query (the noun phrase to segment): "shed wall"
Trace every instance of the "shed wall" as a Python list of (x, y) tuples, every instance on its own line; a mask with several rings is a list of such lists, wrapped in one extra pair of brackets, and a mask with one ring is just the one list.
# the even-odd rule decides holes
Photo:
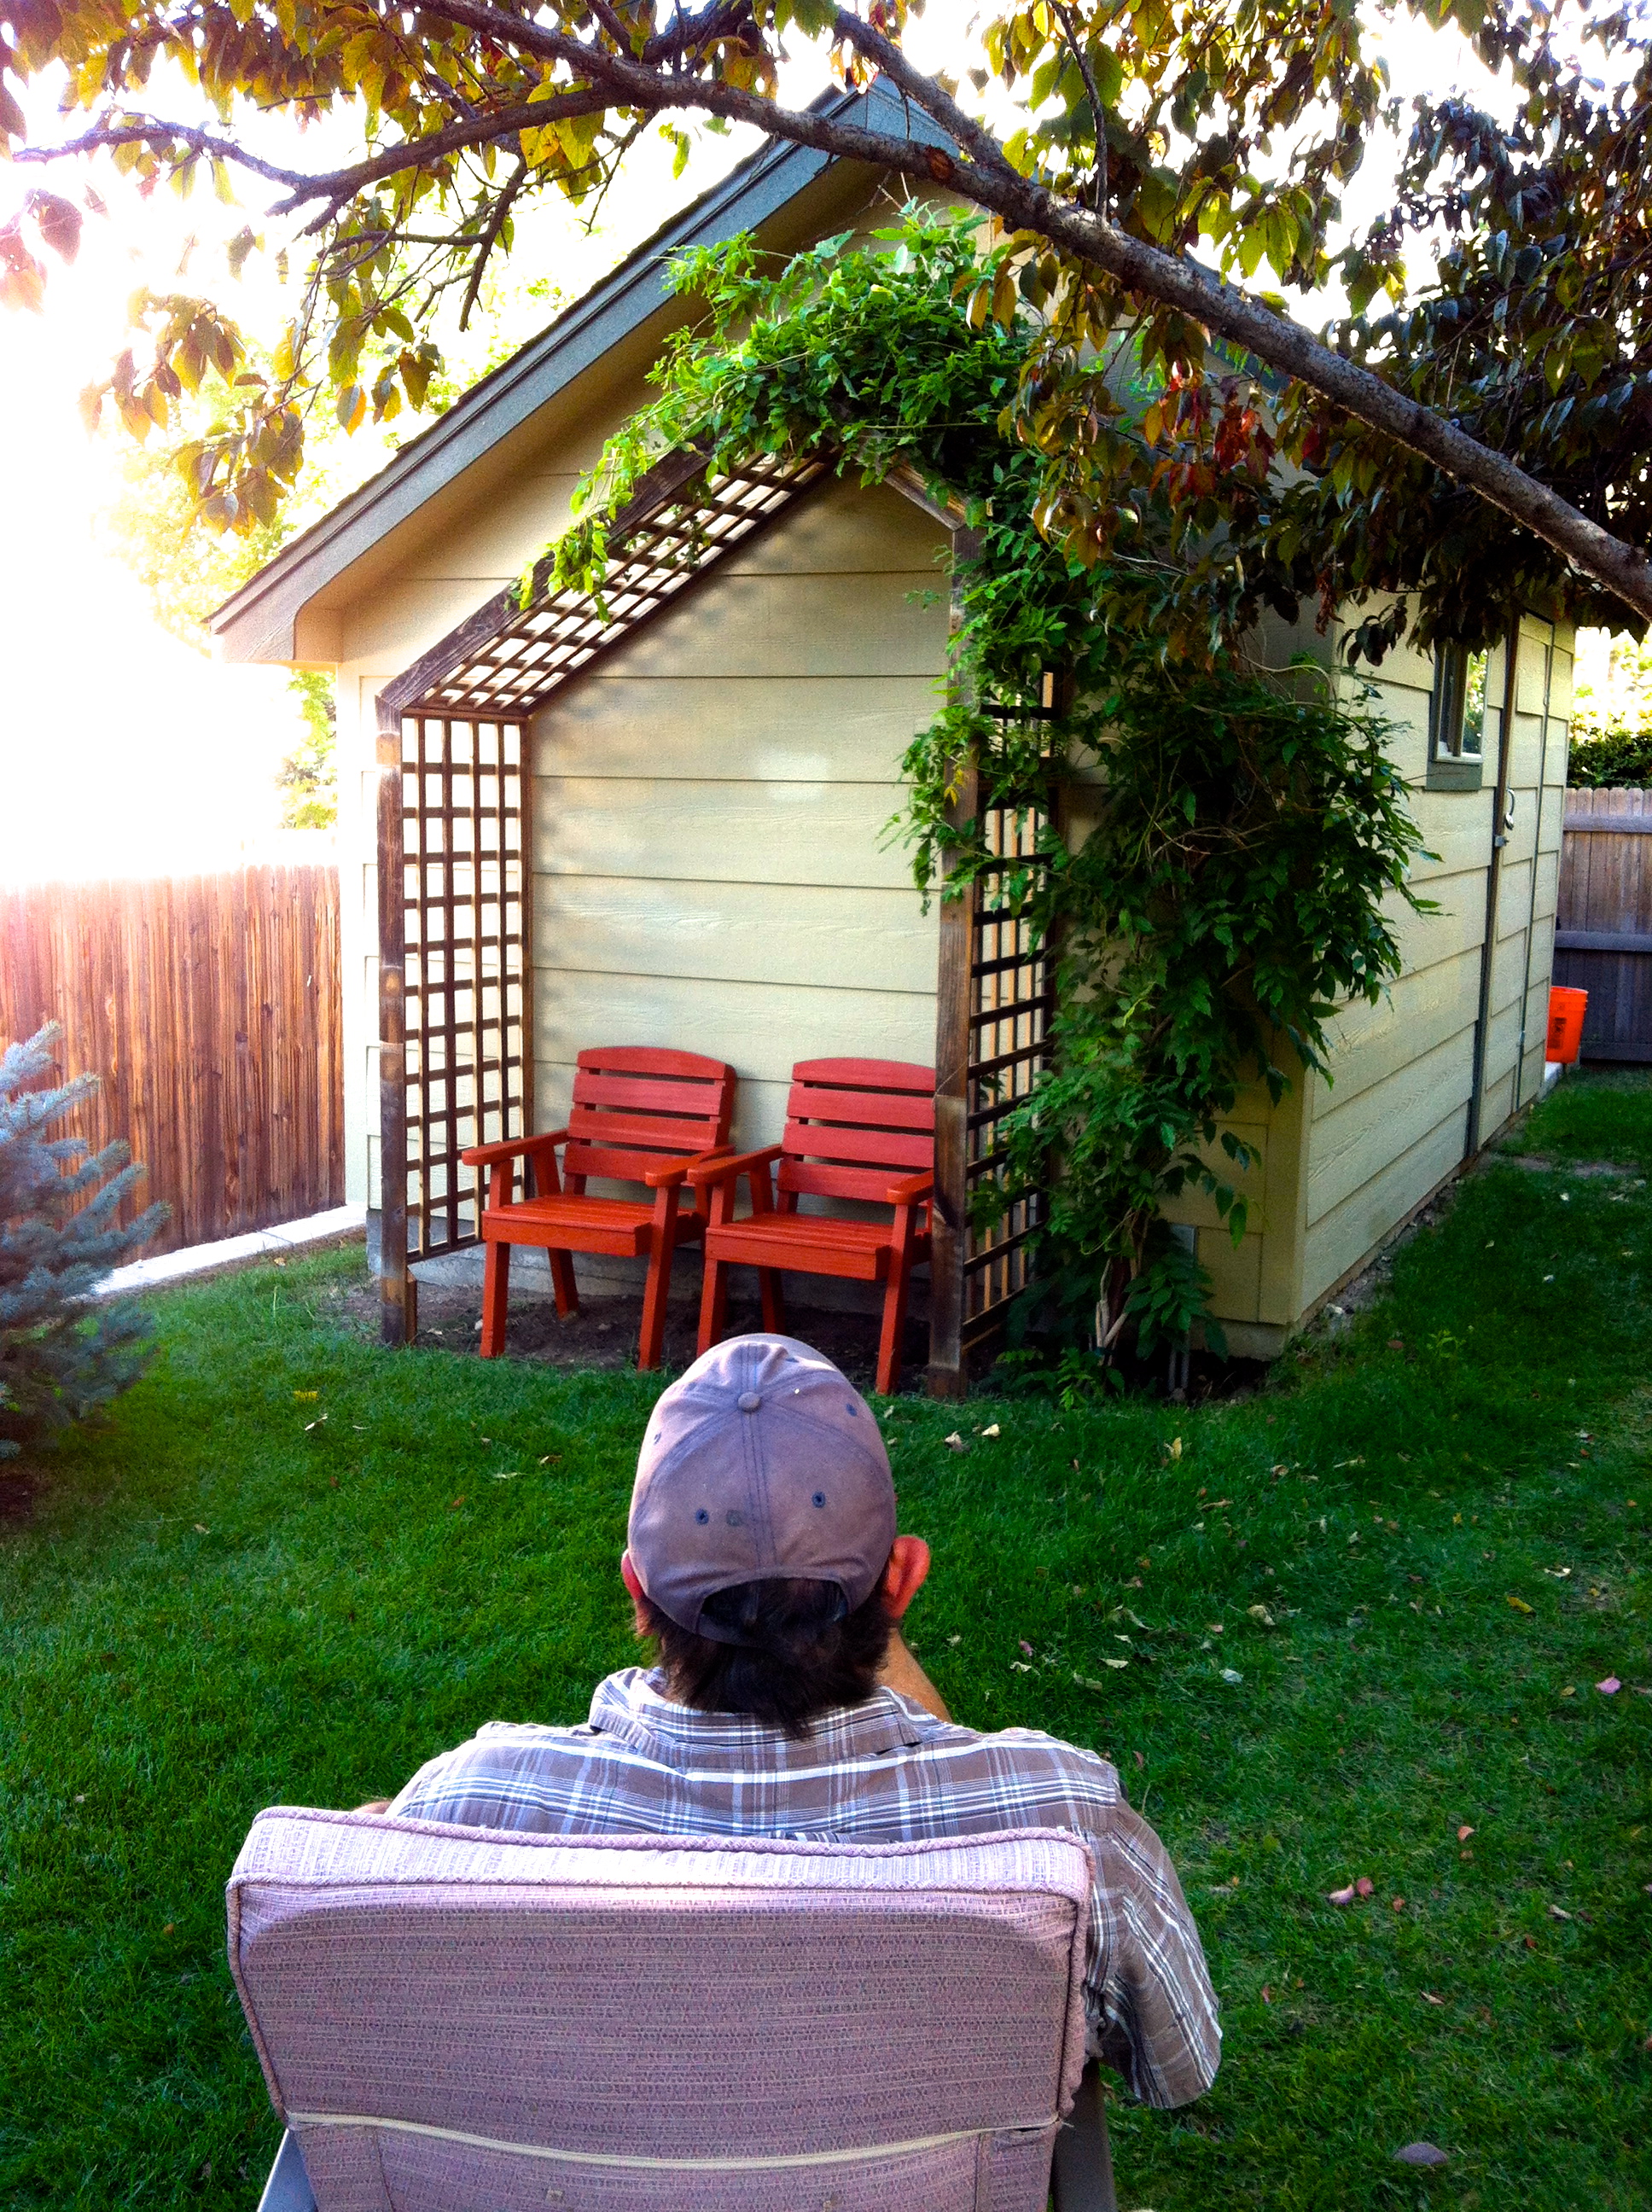
[(865, 1054), (932, 1063), (938, 926), (912, 886), (906, 850), (883, 837), (903, 797), (897, 766), (909, 738), (933, 716), (945, 664), (947, 621), (940, 528), (895, 492), (833, 483), (802, 503), (750, 549), (738, 551), (689, 598), (552, 702), (534, 722), (533, 989), (536, 1121), (556, 1127), (566, 1115), (576, 1051), (594, 1043), (653, 1043), (699, 1051), (731, 1062), (741, 1075), (734, 1138), (744, 1149), (780, 1138), (791, 1064), (806, 1055)]
[[(1300, 1308), (1305, 1311), (1365, 1259), (1462, 1159), (1467, 1140), (1497, 780), (1496, 737), (1488, 714), (1485, 783), (1475, 793), (1426, 790), (1432, 659), (1406, 645), (1388, 653), (1371, 683), (1377, 707), (1397, 728), (1395, 756), (1412, 789), (1412, 805), (1430, 857), (1418, 857), (1412, 880), (1440, 911), (1397, 915), (1405, 969), (1381, 1002), (1347, 1007), (1333, 1023), (1330, 1078), (1310, 1083)], [(1535, 1095), (1541, 1080), (1570, 699), (1570, 635), (1527, 618), (1521, 624), (1509, 764), (1514, 811), (1501, 871), (1482, 1087), (1481, 1141)], [(1488, 668), (1487, 707), (1503, 711), (1507, 651), (1498, 649)]]

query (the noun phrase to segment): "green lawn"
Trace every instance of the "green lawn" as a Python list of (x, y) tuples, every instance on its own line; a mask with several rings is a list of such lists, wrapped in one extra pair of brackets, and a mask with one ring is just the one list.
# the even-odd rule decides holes
[[(1652, 1420), (1652, 1087), (1638, 1078), (1570, 1082), (1509, 1148), (1554, 1166), (1491, 1163), (1399, 1258), (1388, 1301), (1283, 1362), (1263, 1395), (1193, 1411), (1142, 1401), (1068, 1413), (1024, 1398), (948, 1407), (902, 1399), (888, 1423), (906, 1525), (930, 1536), (937, 1559), (911, 1637), (962, 1719), (1038, 1724), (1107, 1751), (1177, 1857), (1225, 2008), (1226, 2059), (1213, 2094), (1181, 2115), (1112, 2106), (1121, 2203), (1181, 2212), (1232, 2206), (1644, 2208), (1652, 2199), (1652, 1653), (1645, 1567)], [(28, 1515), (0, 1528), (0, 2204), (251, 2207), (276, 2136), (222, 1956), (222, 1882), (252, 1814), (267, 1802), (348, 1803), (393, 1790), (419, 1761), (492, 1717), (573, 1720), (598, 1675), (635, 1656), (615, 1566), (648, 1385), (632, 1376), (378, 1350), (338, 1319), (338, 1256), (228, 1278), (160, 1301), (162, 1357), (106, 1427), (59, 1454)], [(1451, 2154), (1431, 2178), (1393, 2163), (1395, 2148), (1423, 2137)], [(1375, 1895), (1340, 1910), (1326, 1894), (1364, 1875)]]

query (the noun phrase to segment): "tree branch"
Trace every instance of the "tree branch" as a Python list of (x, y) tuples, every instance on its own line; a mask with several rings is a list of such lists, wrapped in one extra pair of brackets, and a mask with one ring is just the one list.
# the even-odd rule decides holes
[[(710, 76), (671, 73), (480, 0), (441, 0), (440, 16), (515, 50), (565, 67), (582, 83), (540, 104), (455, 125), (323, 179), (299, 177), (215, 136), (182, 125), (105, 125), (66, 147), (18, 149), (15, 159), (41, 161), (167, 134), (195, 152), (232, 161), (288, 188), (291, 207), (331, 197), (337, 206), (355, 190), (465, 145), (482, 143), (566, 116), (617, 106), (644, 116), (689, 108), (751, 125), (766, 135), (829, 155), (928, 178), (1112, 277), (1131, 293), (1175, 308), (1468, 485), (1643, 616), (1652, 616), (1652, 562), (1509, 460), (1223, 279), (1122, 230), (1014, 169), (992, 135), (870, 25), (844, 9), (835, 18), (839, 34), (951, 138), (959, 154), (840, 119), (793, 111)], [(691, 54), (679, 41), (717, 27), (722, 10), (673, 24), (670, 51)]]
[(519, 158), (514, 173), (500, 195), (479, 240), (461, 304), (458, 327), (462, 331), (468, 329), (469, 319), (477, 301), (486, 265), (515, 200), (529, 173), (526, 161)]

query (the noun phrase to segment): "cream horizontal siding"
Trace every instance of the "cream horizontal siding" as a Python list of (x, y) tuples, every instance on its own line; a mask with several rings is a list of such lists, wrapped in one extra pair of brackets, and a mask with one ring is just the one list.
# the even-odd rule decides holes
[[(1485, 786), (1477, 793), (1430, 792), (1426, 787), (1430, 712), (1434, 678), (1433, 658), (1406, 642), (1388, 653), (1374, 677), (1343, 671), (1345, 696), (1367, 690), (1370, 704), (1392, 727), (1391, 755), (1410, 787), (1408, 803), (1424, 848), (1412, 866), (1412, 886), (1436, 909), (1419, 915), (1396, 898), (1388, 908), (1402, 962), (1400, 975), (1375, 1006), (1359, 1000), (1340, 1011), (1331, 1025), (1326, 1080), (1314, 1085), (1305, 1178), (1301, 1299), (1305, 1310), (1373, 1251), (1461, 1158), (1467, 1133), (1496, 772), (1495, 750), (1487, 753)], [(1503, 655), (1494, 652), (1488, 682), (1488, 707), (1501, 708)]]
[[(1377, 1007), (1352, 1006), (1337, 1016), (1330, 1065), (1333, 1083), (1316, 1086), (1310, 1133), (1302, 1292), (1307, 1307), (1364, 1260), (1460, 1162), (1467, 1136), (1497, 767), (1495, 728), (1488, 728), (1485, 785), (1479, 793), (1430, 793), (1424, 787), (1432, 659), (1403, 646), (1382, 664), (1374, 702), (1398, 730), (1394, 753), (1413, 788), (1411, 804), (1428, 853), (1415, 864), (1412, 883), (1440, 911), (1396, 918), (1405, 971)], [(1546, 1019), (1571, 674), (1569, 632), (1554, 640), (1544, 713), (1548, 627), (1528, 620), (1521, 624), (1509, 735), (1509, 786), (1515, 799), (1493, 922), (1479, 1127), (1483, 1141), (1538, 1088)], [(1503, 709), (1506, 649), (1492, 652), (1487, 705)]]
[(905, 893), (913, 881), (904, 850), (884, 841), (893, 809), (889, 786), (819, 781), (751, 781), (677, 777), (559, 777), (540, 774), (534, 783), (535, 850), (544, 873), (737, 884), (748, 879), (754, 850), (763, 854), (766, 881), (804, 886), (852, 886)]

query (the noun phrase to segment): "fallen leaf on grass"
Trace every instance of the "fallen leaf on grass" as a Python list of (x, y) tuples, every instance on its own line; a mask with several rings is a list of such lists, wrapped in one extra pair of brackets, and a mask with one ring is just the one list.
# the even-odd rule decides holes
[(1375, 1886), (1370, 1878), (1362, 1876), (1357, 1879), (1355, 1886), (1358, 1895), (1362, 1899), (1368, 1898), (1373, 1894)]
[(994, 1423), (985, 1427), (979, 1432), (983, 1438), (997, 1438), (1001, 1433), (1000, 1424)]
[[(1072, 1680), (1077, 1685), (1092, 1692), (1105, 1692), (1108, 1686), (1102, 1680), (1084, 1676), (1074, 1671)], [(1104, 1657), (1101, 1663), (1112, 1669), (1126, 1668), (1129, 1662), (1125, 1660), (1115, 1660)]]
[(955, 1648), (960, 1644), (962, 1640), (961, 1634), (954, 1634), (947, 1638), (949, 1646)]
[(1532, 1606), (1516, 1595), (1509, 1593), (1506, 1596), (1506, 1601), (1509, 1607), (1522, 1614), (1528, 1615), (1533, 1614), (1534, 1609)]
[(1182, 1455), (1183, 1447), (1181, 1439), (1178, 1435), (1164, 1448), (1169, 1458), (1174, 1461), (1179, 1461)]
[(1448, 2163), (1448, 2154), (1427, 2141), (1419, 2141), (1405, 2145), (1393, 2154), (1395, 2161), (1422, 2167), (1439, 2167)]
[(319, 1399), (319, 1391), (314, 1389), (308, 1390), (295, 1390), (293, 1394), (294, 1399), (298, 1401), (313, 1402)]
[(943, 1440), (946, 1448), (960, 1452), (966, 1450), (967, 1447), (965, 1441), (960, 1433), (954, 1431)]
[(1271, 2004), (1272, 2001), (1271, 1989), (1269, 1985), (1263, 1984), (1260, 1992), (1262, 2002)]
[(1423, 1990), (1422, 1995), (1424, 2002), (1435, 2007), (1443, 2007), (1447, 2002), (1443, 1997), (1432, 1992)]
[(1145, 1762), (1144, 1755), (1138, 1750), (1132, 1754), (1139, 1769), (1145, 1771)]
[(1555, 1578), (1563, 1579), (1570, 1577), (1573, 1570), (1567, 1566), (1564, 1567), (1543, 1569), (1545, 1573)]
[(1011, 1671), (1017, 1671), (1030, 1673), (1033, 1669), (1028, 1662), (1018, 1661), (1010, 1662)]
[(1031, 1659), (1034, 1656), (1034, 1648), (1029, 1642), (1023, 1638), (1019, 1640), (1019, 1648), (1025, 1657)]
[(196, 1533), (205, 1534), (210, 1533), (210, 1529), (205, 1524), (197, 1523), (193, 1525)]
[(1396, 1911), (1403, 1910), (1405, 1904), (1405, 1899), (1401, 1896), (1396, 1896), (1392, 1901), (1392, 1909)]
[(499, 1481), (518, 1479), (521, 1470), (495, 1472), (492, 1474), (491, 1479)]
[(306, 1424), (304, 1432), (309, 1433), (325, 1422), (328, 1417), (324, 1413), (316, 1419)]
[(1248, 1617), (1257, 1621), (1265, 1627), (1272, 1629), (1277, 1626), (1274, 1620), (1266, 1605), (1259, 1603), (1247, 1608)]
[(1357, 1892), (1356, 1885), (1351, 1884), (1343, 1888), (1327, 1894), (1327, 1901), (1339, 1906), (1349, 1905), (1355, 1900)]
[(1460, 1843), (1465, 1842), (1476, 1832), (1475, 1828), (1471, 1825), (1465, 1824), (1459, 1826), (1457, 1837)]
[(462, 1494), (451, 1502), (450, 1510), (455, 1510), (464, 1505), (466, 1501), (466, 1496)]
[(1242, 1683), (1243, 1676), (1239, 1670), (1230, 1668), (1221, 1670), (1221, 1678), (1224, 1683), (1236, 1686)]
[(1549, 1908), (1550, 1917), (1559, 1921), (1570, 1921), (1573, 1917), (1570, 1911), (1555, 1905), (1552, 1904)]
[(1576, 1686), (1566, 1686), (1560, 1692), (1561, 1698), (1570, 1698), (1576, 1695)]
[(1364, 1455), (1349, 1458), (1333, 1463), (1333, 1471), (1349, 1468), (1364, 1466), (1365, 1462)]
[(1617, 1694), (1622, 1686), (1620, 1679), (1610, 1675), (1594, 1685), (1600, 1694), (1610, 1697)]

